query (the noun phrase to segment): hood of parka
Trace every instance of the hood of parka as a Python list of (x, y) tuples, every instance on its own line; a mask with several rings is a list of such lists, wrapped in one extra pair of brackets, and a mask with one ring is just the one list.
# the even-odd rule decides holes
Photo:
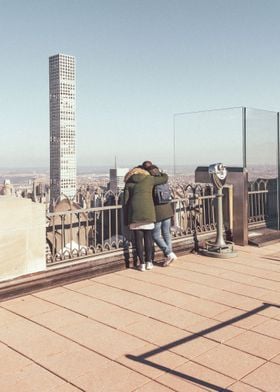
[(150, 175), (149, 172), (141, 168), (136, 167), (132, 169), (125, 175), (125, 182), (129, 182), (138, 183), (144, 180), (145, 177)]

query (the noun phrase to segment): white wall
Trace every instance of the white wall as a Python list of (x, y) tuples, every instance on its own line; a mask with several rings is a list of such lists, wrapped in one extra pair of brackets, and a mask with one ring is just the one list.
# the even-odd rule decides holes
[(46, 243), (46, 224), (45, 209), (43, 204), (34, 203), (29, 199), (21, 199), (16, 197), (6, 196), (0, 196), (0, 281), (14, 278), (26, 274), (44, 270), (46, 267), (45, 255)]

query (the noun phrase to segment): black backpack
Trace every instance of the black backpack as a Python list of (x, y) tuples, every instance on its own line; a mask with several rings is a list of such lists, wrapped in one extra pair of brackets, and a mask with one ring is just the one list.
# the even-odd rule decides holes
[(169, 185), (167, 183), (163, 184), (157, 185), (154, 187), (154, 201), (156, 205), (165, 204), (169, 203), (172, 199), (172, 197)]

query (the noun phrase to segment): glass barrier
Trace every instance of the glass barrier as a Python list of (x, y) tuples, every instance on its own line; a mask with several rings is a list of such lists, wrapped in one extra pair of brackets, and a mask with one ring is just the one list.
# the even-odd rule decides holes
[(254, 225), (263, 223), (266, 227), (274, 229), (279, 229), (279, 189), (278, 166), (278, 120), (276, 112), (262, 110), (256, 109), (246, 108), (246, 120), (245, 124), (246, 134), (246, 166), (248, 170), (249, 188), (249, 224)]
[(248, 187), (248, 220), (250, 227), (256, 227), (264, 226), (275, 229), (280, 229), (279, 198), (279, 158), (278, 153), (279, 149), (278, 132), (278, 113), (270, 111), (239, 107), (237, 108), (221, 109), (189, 113), (175, 113), (173, 117), (174, 133), (173, 170), (175, 178), (186, 178), (189, 182), (194, 180), (194, 172), (197, 166), (208, 166), (213, 163), (221, 162), (228, 167), (247, 167), (249, 180)]
[(208, 166), (213, 163), (221, 162), (228, 166), (243, 166), (243, 153), (242, 144), (243, 140), (242, 131), (242, 108), (231, 108), (229, 109), (213, 110), (200, 112), (188, 113), (180, 113), (174, 114), (174, 159), (173, 170), (176, 175), (193, 173), (197, 166)]
[(249, 182), (260, 178), (276, 178), (278, 169), (277, 158), (277, 113), (263, 110), (246, 108), (246, 166), (248, 170)]

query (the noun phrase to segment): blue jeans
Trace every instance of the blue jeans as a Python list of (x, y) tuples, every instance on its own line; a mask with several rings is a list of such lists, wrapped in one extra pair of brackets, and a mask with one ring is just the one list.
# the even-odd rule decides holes
[(153, 238), (155, 242), (163, 252), (165, 256), (168, 256), (172, 251), (171, 234), (170, 230), (171, 224), (171, 218), (169, 218), (156, 223), (155, 222), (155, 227), (152, 232)]

